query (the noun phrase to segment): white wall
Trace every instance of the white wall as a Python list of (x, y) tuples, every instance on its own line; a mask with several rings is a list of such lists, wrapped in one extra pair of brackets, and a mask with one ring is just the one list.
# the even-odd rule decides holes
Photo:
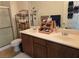
[(33, 7), (34, 6), (37, 8), (38, 12), (38, 18), (39, 20), (37, 21), (40, 21), (40, 16), (45, 15), (59, 15), (57, 14), (61, 15), (61, 20), (62, 22), (66, 22), (67, 18), (67, 2), (65, 1), (38, 1), (34, 2), (31, 2)]
[(63, 8), (64, 2), (60, 2), (56, 1), (57, 2), (54, 1), (50, 2), (46, 1), (48, 2), (44, 1), (41, 1), (43, 2), (37, 2), (33, 3), (37, 5), (35, 6), (39, 9), (40, 15), (45, 15), (58, 14), (62, 14), (62, 10)]
[(26, 9), (27, 11), (29, 9), (29, 5), (28, 1), (19, 1), (15, 2), (17, 3), (18, 12), (20, 10)]
[(63, 11), (63, 15), (62, 13), (63, 21), (62, 19), (63, 23), (65, 23), (66, 27), (68, 23), (68, 16), (67, 18), (68, 12), (68, 1), (66, 1), (64, 2)]
[(16, 26), (15, 19), (15, 15), (18, 11), (17, 7), (16, 2), (12, 2), (14, 1), (10, 2), (11, 15), (12, 24), (14, 33), (14, 38), (16, 38), (17, 31), (16, 30)]

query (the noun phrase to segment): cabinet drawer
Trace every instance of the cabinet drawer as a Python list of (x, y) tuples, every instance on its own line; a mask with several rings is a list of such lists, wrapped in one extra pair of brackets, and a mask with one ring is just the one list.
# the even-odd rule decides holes
[(34, 37), (33, 36), (34, 43), (40, 44), (44, 46), (46, 46), (46, 41), (42, 39)]

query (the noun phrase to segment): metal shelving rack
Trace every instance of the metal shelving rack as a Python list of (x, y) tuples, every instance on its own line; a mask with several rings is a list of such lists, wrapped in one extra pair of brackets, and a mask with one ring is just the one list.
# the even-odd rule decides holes
[(18, 12), (15, 16), (16, 26), (17, 34), (17, 38), (20, 38), (20, 33), (18, 32), (26, 29), (29, 29), (29, 15), (28, 10), (22, 10)]

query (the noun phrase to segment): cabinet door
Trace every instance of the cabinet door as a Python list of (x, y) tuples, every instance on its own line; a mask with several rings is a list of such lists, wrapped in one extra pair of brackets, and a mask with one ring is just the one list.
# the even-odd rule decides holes
[(21, 34), (22, 40), (23, 51), (27, 54), (30, 54), (28, 55), (33, 56), (33, 41), (31, 37), (31, 36), (25, 34)]
[(34, 57), (39, 58), (45, 58), (46, 56), (46, 47), (44, 47), (38, 44), (34, 44)]
[(70, 48), (72, 47), (63, 46), (62, 45), (61, 50), (63, 54), (63, 57), (68, 58), (74, 58), (79, 57), (79, 50), (78, 49)]
[(56, 58), (61, 57), (61, 53), (59, 52), (61, 52), (60, 47), (61, 49), (61, 46), (53, 43), (51, 42), (47, 42), (47, 53), (48, 53), (47, 57), (50, 58)]
[(51, 42), (47, 42), (47, 46), (48, 56), (49, 58), (53, 57), (58, 58), (73, 58), (76, 57), (74, 58), (79, 57), (79, 50), (73, 48), (63, 45)]

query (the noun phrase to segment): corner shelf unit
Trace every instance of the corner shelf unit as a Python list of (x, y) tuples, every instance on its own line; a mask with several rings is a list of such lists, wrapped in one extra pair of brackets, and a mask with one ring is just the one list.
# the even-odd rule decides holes
[(15, 15), (16, 26), (17, 34), (17, 38), (20, 38), (20, 33), (18, 32), (26, 29), (29, 29), (30, 25), (29, 27), (29, 15), (28, 10), (22, 10), (20, 11), (19, 12), (19, 13)]

